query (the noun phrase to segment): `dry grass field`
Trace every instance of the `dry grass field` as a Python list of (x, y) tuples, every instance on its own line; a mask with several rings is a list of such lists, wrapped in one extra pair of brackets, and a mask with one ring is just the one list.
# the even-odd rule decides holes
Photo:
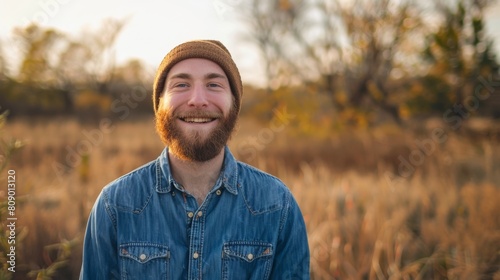
[[(403, 129), (387, 126), (366, 130), (344, 131), (323, 139), (297, 136), (286, 127), (257, 124), (243, 119), (230, 145), (236, 157), (279, 177), (290, 187), (299, 203), (307, 224), (311, 254), (311, 279), (500, 279), (500, 154), (498, 133), (491, 132), (492, 125), (479, 123), (476, 130), (452, 131), (439, 122)], [(30, 279), (38, 274), (51, 275), (52, 279), (77, 279), (80, 266), (81, 240), (88, 213), (101, 188), (115, 178), (157, 157), (163, 147), (155, 132), (152, 120), (146, 119), (124, 122), (102, 119), (98, 126), (83, 125), (72, 119), (45, 120), (14, 120), (7, 123), (1, 137), (22, 139), (26, 146), (14, 155), (7, 168), (17, 171), (17, 211), (18, 223), (17, 271), (12, 279)], [(2, 188), (0, 198), (4, 201), (6, 193)]]

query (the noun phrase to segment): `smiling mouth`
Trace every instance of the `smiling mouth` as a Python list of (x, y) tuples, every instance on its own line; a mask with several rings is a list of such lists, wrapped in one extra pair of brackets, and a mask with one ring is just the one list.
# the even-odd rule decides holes
[(214, 118), (198, 117), (187, 117), (183, 118), (178, 118), (184, 122), (191, 123), (208, 123), (216, 120), (218, 118)]

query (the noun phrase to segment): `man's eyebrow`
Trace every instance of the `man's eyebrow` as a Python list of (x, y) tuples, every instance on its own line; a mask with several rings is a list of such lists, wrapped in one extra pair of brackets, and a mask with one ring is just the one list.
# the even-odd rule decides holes
[(169, 79), (190, 79), (191, 77), (191, 75), (186, 73), (179, 73), (177, 74), (176, 74), (170, 77), (167, 78)]
[(205, 75), (205, 79), (214, 79), (218, 78), (227, 79), (227, 77), (225, 75), (217, 73), (209, 73)]

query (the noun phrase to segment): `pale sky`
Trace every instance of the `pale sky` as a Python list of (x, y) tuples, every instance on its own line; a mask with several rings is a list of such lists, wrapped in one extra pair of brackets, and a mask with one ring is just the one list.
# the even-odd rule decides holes
[[(131, 58), (137, 58), (143, 61), (154, 70), (167, 52), (176, 45), (185, 41), (195, 39), (214, 39), (222, 41), (229, 49), (239, 67), (244, 82), (251, 83), (262, 81), (262, 75), (263, 71), (256, 48), (244, 41), (245, 32), (235, 14), (236, 5), (243, 0), (131, 0), (0, 0), (0, 40), (4, 42), (9, 40), (14, 27), (24, 26), (33, 21), (45, 27), (52, 27), (70, 34), (77, 34), (85, 28), (96, 29), (101, 26), (104, 19), (109, 18), (120, 19), (129, 18), (128, 22), (116, 41), (115, 48), (118, 63), (122, 63)], [(500, 4), (498, 0), (496, 6), (489, 10), (487, 14), (487, 28), (490, 35), (500, 42)], [(4, 55), (10, 55), (9, 49), (3, 43)], [(500, 43), (496, 41), (496, 45), (500, 55)]]

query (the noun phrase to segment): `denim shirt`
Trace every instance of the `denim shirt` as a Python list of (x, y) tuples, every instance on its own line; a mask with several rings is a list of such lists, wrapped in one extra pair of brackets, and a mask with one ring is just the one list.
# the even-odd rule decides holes
[(80, 278), (85, 280), (114, 279), (256, 279), (309, 279), (309, 251), (305, 225), (299, 208), (289, 189), (278, 179), (244, 163), (236, 161), (226, 146), (224, 161), (219, 178), (201, 205), (174, 180), (170, 171), (167, 147), (157, 159), (112, 182), (102, 190), (90, 214), (84, 241), (83, 260)]

